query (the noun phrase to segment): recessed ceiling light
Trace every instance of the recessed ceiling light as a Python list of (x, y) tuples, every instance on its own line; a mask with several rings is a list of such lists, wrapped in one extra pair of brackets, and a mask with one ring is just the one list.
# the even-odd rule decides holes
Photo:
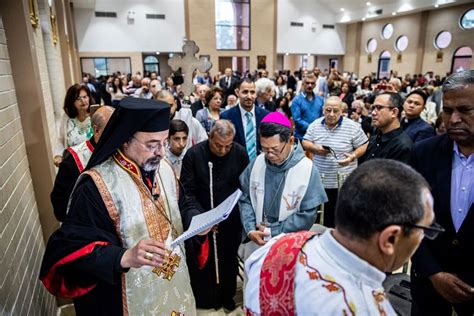
[(366, 5), (369, 6), (371, 5), (371, 2), (366, 2)]
[(367, 19), (364, 17), (363, 16), (362, 21), (365, 21)]
[(286, 56), (289, 56), (289, 53), (285, 53)]
[(439, 7), (439, 4), (435, 4), (434, 7), (437, 8)]
[(346, 10), (344, 8), (340, 8), (340, 11), (343, 12)]
[(309, 54), (308, 52), (307, 56), (311, 56), (310, 52)]
[(393, 17), (394, 16), (397, 15), (397, 12), (392, 12)]
[(157, 51), (156, 54), (157, 55), (159, 55), (161, 53)]

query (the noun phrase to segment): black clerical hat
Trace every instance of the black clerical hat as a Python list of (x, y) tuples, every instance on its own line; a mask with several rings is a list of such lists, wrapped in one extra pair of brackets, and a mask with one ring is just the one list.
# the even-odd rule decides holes
[(129, 97), (122, 99), (118, 107), (114, 112), (105, 128), (86, 168), (89, 169), (103, 162), (127, 141), (137, 132), (155, 132), (164, 131), (169, 129), (170, 115), (170, 107), (168, 103), (161, 101)]

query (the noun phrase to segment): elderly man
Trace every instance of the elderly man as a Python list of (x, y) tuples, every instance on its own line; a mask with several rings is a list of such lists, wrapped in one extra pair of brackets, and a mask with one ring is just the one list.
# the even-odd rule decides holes
[(80, 177), (72, 194), (67, 217), (60, 229), (51, 236), (46, 249), (39, 277), (47, 289), (56, 296), (73, 298), (77, 315), (152, 315), (195, 314), (195, 303), (183, 250), (180, 246), (169, 250), (170, 242), (179, 235), (197, 213), (196, 206), (186, 198), (169, 164), (161, 161), (164, 157), (168, 139), (170, 108), (166, 103), (143, 99), (125, 98), (121, 102), (104, 131), (86, 169)]
[(372, 109), (372, 125), (377, 129), (375, 134), (370, 138), (368, 147), (365, 153), (360, 159), (359, 163), (372, 159), (381, 158), (398, 160), (405, 163), (409, 163), (413, 143), (409, 136), (403, 130), (400, 125), (401, 112), (403, 111), (403, 99), (398, 93), (383, 92), (376, 97)]
[(276, 106), (272, 99), (272, 94), (275, 88), (275, 85), (273, 81), (267, 78), (260, 78), (255, 82), (256, 88), (256, 92), (257, 98), (256, 96), (255, 106), (262, 108), (270, 112), (274, 111)]
[(239, 98), (239, 105), (232, 108), (222, 113), (220, 118), (229, 120), (234, 124), (236, 131), (234, 140), (246, 148), (250, 162), (256, 157), (260, 150), (260, 141), (257, 133), (261, 121), (268, 111), (259, 107), (255, 107), (256, 89), (255, 83), (248, 79), (241, 81), (236, 91)]
[(202, 84), (196, 88), (196, 92), (199, 99), (196, 101), (191, 105), (191, 109), (193, 117), (196, 117), (196, 113), (201, 109), (205, 108), (206, 106), (206, 95), (210, 88), (209, 86)]
[[(248, 159), (245, 148), (233, 141), (235, 133), (234, 125), (229, 120), (217, 120), (211, 130), (208, 140), (194, 146), (187, 152), (184, 159), (181, 179), (187, 195), (199, 206), (201, 213), (218, 205), (239, 188), (239, 176), (248, 164)], [(196, 300), (196, 306), (200, 309), (218, 309), (222, 307), (229, 312), (236, 308), (233, 298), (236, 292), (236, 281), (238, 270), (237, 251), (241, 241), (242, 227), (237, 205), (229, 217), (229, 218), (219, 224), (216, 233), (212, 232), (207, 235), (207, 239), (203, 245), (187, 243), (187, 257), (192, 286)], [(214, 233), (216, 238), (215, 244), (218, 253), (214, 252)], [(216, 271), (216, 262), (219, 266)]]
[(413, 143), (435, 136), (435, 131), (434, 127), (429, 124), (421, 118), (421, 114), (425, 108), (427, 99), (427, 95), (423, 91), (419, 90), (415, 90), (409, 93), (403, 105), (405, 116), (401, 121), (401, 126), (407, 135), (412, 139)]
[(153, 97), (152, 91), (150, 91), (150, 86), (151, 80), (148, 78), (143, 78), (141, 81), (141, 87), (135, 90), (134, 94), (133, 92), (133, 97), (147, 99), (152, 99)]
[(268, 239), (283, 232), (291, 232), (310, 229), (317, 218), (316, 208), (321, 204), (327, 201), (318, 170), (305, 155), (303, 149), (292, 134), (291, 122), (284, 115), (278, 112), (272, 112), (263, 119), (259, 130), (263, 153), (258, 156), (245, 170), (240, 177), (241, 187), (243, 194), (239, 202), (241, 211), (241, 217), (245, 234), (250, 241), (245, 246), (244, 259), (253, 251), (266, 243)]
[(425, 240), (413, 257), (411, 278), (412, 292), (412, 315), (451, 315), (453, 307), (458, 316), (473, 315), (474, 312), (474, 190), (474, 70), (454, 74), (446, 79), (443, 85), (443, 120), (448, 133), (416, 144), (412, 158), (412, 164), (426, 179), (430, 185), (434, 199), (434, 212), (441, 225), (447, 229), (437, 240)]
[(301, 140), (305, 134), (308, 127), (314, 120), (322, 116), (322, 109), (324, 102), (323, 98), (313, 92), (316, 82), (316, 78), (313, 73), (309, 73), (303, 79), (302, 86), (303, 90), (292, 102), (291, 110), (293, 119), (295, 124), (295, 137)]
[(365, 153), (368, 143), (368, 139), (360, 125), (349, 119), (342, 116), (342, 101), (337, 96), (332, 96), (327, 99), (323, 108), (324, 117), (318, 119), (309, 125), (308, 129), (304, 137), (302, 144), (305, 149), (313, 153), (313, 162), (321, 174), (323, 184), (329, 201), (325, 204), (324, 211), (324, 225), (328, 227), (334, 227), (334, 216), (338, 190), (347, 176), (357, 168), (357, 159)]
[(424, 237), (433, 238), (443, 229), (434, 224), (433, 201), (428, 185), (422, 176), (408, 166), (397, 161), (384, 161), (376, 159), (360, 166), (348, 178), (341, 189), (336, 212), (336, 228), (327, 230), (320, 236), (308, 232), (280, 235), (252, 255), (244, 265), (249, 278), (244, 294), (244, 299), (247, 315), (269, 315), (273, 314), (286, 315), (396, 315), (385, 295), (382, 284), (386, 274), (399, 268), (409, 259)]
[(62, 161), (59, 167), (58, 171), (50, 198), (52, 203), (55, 216), (58, 221), (63, 222), (66, 216), (67, 206), (70, 195), (79, 176), (86, 166), (103, 131), (114, 110), (114, 108), (110, 106), (102, 106), (91, 116), (91, 121), (93, 132), (93, 137), (90, 139), (78, 145), (67, 148), (67, 152), (66, 156)]

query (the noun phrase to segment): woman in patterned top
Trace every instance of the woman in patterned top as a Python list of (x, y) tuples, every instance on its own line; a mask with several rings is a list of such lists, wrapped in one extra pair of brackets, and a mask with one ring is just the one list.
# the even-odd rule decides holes
[(219, 120), (221, 114), (223, 110), (221, 107), (223, 100), (223, 90), (217, 87), (216, 87), (206, 92), (206, 101), (207, 107), (204, 108), (197, 111), (196, 118), (201, 124), (203, 126), (207, 133), (209, 133), (212, 127), (217, 120)]
[(58, 145), (55, 151), (54, 163), (57, 167), (62, 160), (62, 154), (66, 148), (79, 144), (87, 140), (93, 136), (93, 132), (91, 124), (89, 109), (90, 105), (94, 102), (89, 89), (83, 85), (75, 84), (69, 88), (66, 94), (63, 108), (65, 112), (60, 122), (58, 137), (59, 139)]

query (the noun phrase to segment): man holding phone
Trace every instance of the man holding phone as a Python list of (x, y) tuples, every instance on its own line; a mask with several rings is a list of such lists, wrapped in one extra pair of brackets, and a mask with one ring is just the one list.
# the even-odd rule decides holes
[(313, 158), (313, 162), (318, 168), (321, 174), (323, 183), (328, 199), (324, 209), (324, 225), (328, 227), (334, 227), (334, 213), (338, 190), (343, 181), (351, 172), (357, 168), (357, 158), (363, 155), (366, 151), (368, 140), (360, 125), (350, 119), (346, 118), (342, 116), (342, 101), (337, 97), (333, 96), (328, 98), (323, 108), (324, 117), (318, 119), (310, 124), (302, 142), (304, 148), (314, 154)]

